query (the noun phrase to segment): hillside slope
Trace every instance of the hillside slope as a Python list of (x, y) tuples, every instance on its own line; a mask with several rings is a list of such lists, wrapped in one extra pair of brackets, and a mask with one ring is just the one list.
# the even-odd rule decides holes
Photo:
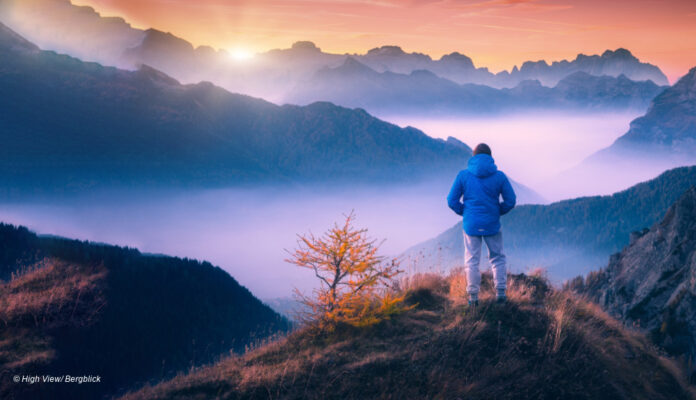
[(589, 274), (586, 279), (576, 279), (569, 285), (572, 289), (587, 295), (611, 314), (628, 325), (646, 332), (652, 340), (673, 355), (681, 357), (689, 367), (692, 381), (696, 383), (696, 368), (693, 362), (696, 358), (696, 264), (696, 185), (686, 192), (667, 212), (662, 220), (640, 235), (635, 235), (631, 244), (620, 253), (612, 256), (607, 267), (597, 272)]
[[(609, 196), (594, 196), (562, 201), (548, 205), (526, 205), (518, 206), (502, 218), (502, 228), (509, 264), (512, 268), (545, 267), (552, 279), (559, 280), (571, 278), (598, 268), (605, 264), (607, 257), (629, 243), (630, 233), (650, 226), (660, 219), (665, 212), (687, 189), (696, 184), (696, 167), (683, 167), (668, 171), (653, 179)], [(463, 250), (461, 221), (437, 237), (408, 249), (403, 255), (405, 262), (421, 270), (431, 268), (446, 268), (463, 265)]]
[(509, 304), (494, 304), (490, 277), (484, 278), (485, 290), (480, 307), (474, 311), (463, 306), (452, 285), (458, 278), (443, 279), (437, 276), (426, 276), (414, 281), (406, 288), (408, 304), (418, 304), (416, 308), (370, 328), (339, 327), (334, 333), (318, 334), (309, 329), (298, 330), (285, 339), (261, 347), (241, 357), (233, 357), (166, 382), (128, 394), (122, 399), (267, 399), (408, 399), (431, 398), (456, 399), (693, 399), (673, 364), (657, 355), (645, 338), (629, 332), (593, 305), (552, 289), (540, 278), (519, 275), (510, 277)]
[[(39, 237), (23, 228), (0, 224), (0, 278), (8, 281), (0, 283), (0, 392), (2, 399), (45, 398), (95, 398), (127, 389), (153, 379), (159, 380), (192, 366), (210, 362), (230, 351), (243, 351), (247, 345), (268, 335), (288, 328), (288, 322), (263, 304), (224, 271), (207, 263), (170, 257), (142, 255), (136, 250), (51, 237)], [(76, 375), (101, 375), (100, 384), (63, 385), (12, 383), (12, 375), (67, 374)]]
[(37, 49), (10, 30), (0, 25), (0, 130), (0, 182), (5, 184), (1, 190), (40, 190), (45, 187), (62, 190), (96, 186), (122, 185), (161, 186), (220, 186), (236, 184), (307, 182), (367, 182), (414, 181), (437, 175), (451, 176), (472, 155), (468, 148), (430, 137), (415, 128), (403, 129), (375, 118), (363, 110), (352, 110), (325, 103), (315, 103), (306, 107), (279, 106), (257, 99), (230, 93), (209, 83), (182, 85), (167, 75), (148, 67), (128, 71), (105, 67)]

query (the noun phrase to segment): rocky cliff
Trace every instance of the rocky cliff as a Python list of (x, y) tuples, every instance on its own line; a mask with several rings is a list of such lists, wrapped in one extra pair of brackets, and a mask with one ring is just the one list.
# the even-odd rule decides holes
[(612, 315), (645, 332), (659, 345), (669, 353), (683, 358), (691, 370), (692, 379), (696, 378), (693, 362), (696, 355), (696, 185), (685, 193), (667, 212), (663, 219), (651, 228), (632, 235), (632, 242), (621, 252), (612, 256), (607, 267), (599, 272), (592, 273), (582, 281), (578, 280), (570, 285), (576, 290), (587, 294)]

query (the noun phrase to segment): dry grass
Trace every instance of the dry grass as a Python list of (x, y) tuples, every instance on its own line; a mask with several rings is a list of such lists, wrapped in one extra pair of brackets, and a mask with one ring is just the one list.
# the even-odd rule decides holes
[(54, 356), (47, 331), (65, 324), (89, 324), (95, 317), (104, 303), (103, 299), (98, 289), (99, 282), (105, 277), (105, 270), (99, 267), (89, 268), (68, 264), (51, 259), (46, 259), (13, 275), (11, 281), (0, 284), (0, 369), (13, 369), (50, 361)]
[(167, 399), (254, 398), (264, 399), (329, 398), (352, 399), (379, 398), (389, 399), (420, 398), (520, 399), (554, 398), (671, 399), (694, 398), (673, 363), (659, 356), (644, 338), (628, 331), (598, 308), (567, 293), (551, 289), (541, 273), (534, 276), (516, 275), (509, 277), (508, 304), (495, 305), (491, 276), (483, 275), (480, 307), (472, 309), (463, 304), (466, 282), (459, 270), (448, 275), (428, 274), (413, 275), (399, 282), (398, 289), (406, 295), (406, 301), (418, 307), (367, 329), (341, 326), (329, 334), (303, 329), (237, 357), (229, 357), (214, 365), (197, 369), (156, 386), (149, 386), (127, 395), (123, 399)]

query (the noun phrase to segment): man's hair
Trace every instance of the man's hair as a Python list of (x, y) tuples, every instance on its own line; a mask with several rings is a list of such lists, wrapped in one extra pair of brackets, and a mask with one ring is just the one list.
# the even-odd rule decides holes
[(479, 143), (475, 148), (473, 152), (473, 156), (480, 154), (486, 154), (492, 157), (492, 153), (490, 148), (487, 144), (483, 143)]

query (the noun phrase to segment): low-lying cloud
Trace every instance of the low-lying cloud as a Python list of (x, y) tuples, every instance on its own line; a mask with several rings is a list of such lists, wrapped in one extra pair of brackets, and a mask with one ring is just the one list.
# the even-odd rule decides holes
[[(409, 125), (419, 128), (431, 136), (443, 138), (450, 136), (458, 138), (473, 148), (477, 143), (484, 142), (492, 147), (494, 159), (501, 170), (517, 181), (535, 190), (550, 201), (566, 198), (567, 190), (558, 190), (555, 176), (577, 165), (590, 155), (608, 146), (627, 131), (631, 120), (638, 116), (638, 112), (626, 113), (547, 114), (533, 113), (481, 118), (442, 118), (432, 119), (414, 118), (407, 116), (381, 116), (385, 119), (403, 127)], [(579, 180), (572, 183), (574, 195), (590, 195), (604, 193), (605, 187), (595, 180)]]

